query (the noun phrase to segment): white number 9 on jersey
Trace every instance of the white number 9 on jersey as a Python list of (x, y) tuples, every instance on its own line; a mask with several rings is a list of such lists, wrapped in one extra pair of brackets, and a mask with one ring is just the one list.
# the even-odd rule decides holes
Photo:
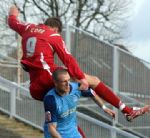
[(35, 51), (36, 41), (37, 41), (36, 37), (32, 37), (28, 38), (26, 45), (26, 49), (27, 53), (26, 52), (27, 57), (29, 57), (33, 56), (33, 55)]

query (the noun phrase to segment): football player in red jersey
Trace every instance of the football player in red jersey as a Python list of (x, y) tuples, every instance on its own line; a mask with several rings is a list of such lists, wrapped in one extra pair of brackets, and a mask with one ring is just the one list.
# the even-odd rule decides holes
[(22, 44), (23, 56), (21, 62), (25, 70), (29, 72), (30, 78), (30, 92), (33, 98), (39, 100), (43, 100), (44, 95), (46, 94), (48, 90), (54, 86), (51, 75), (53, 74), (51, 73), (59, 67), (54, 64), (54, 53), (58, 53), (57, 54), (67, 68), (69, 73), (73, 79), (75, 79), (81, 84), (80, 89), (83, 90), (87, 89), (89, 85), (96, 93), (98, 95), (102, 98), (109, 103), (122, 111), (126, 117), (128, 121), (132, 121), (135, 118), (149, 111), (150, 106), (145, 106), (141, 108), (132, 108), (125, 105), (116, 94), (104, 84), (99, 78), (85, 74), (81, 71), (76, 61), (73, 57), (67, 50), (64, 42), (60, 34), (62, 30), (62, 24), (60, 20), (56, 18), (48, 18), (44, 24), (34, 25), (36, 24), (24, 24), (20, 22), (17, 18), (19, 13), (17, 7), (11, 6), (9, 12), (8, 23), (11, 29), (12, 29), (22, 36)]
[(14, 6), (12, 6), (9, 12), (8, 23), (11, 29), (12, 29), (18, 33), (22, 38), (22, 46), (23, 56), (21, 60), (21, 63), (24, 69), (25, 70), (29, 72), (30, 80), (30, 90), (32, 97), (38, 100), (42, 100), (45, 94), (50, 88), (54, 86), (53, 83), (51, 75), (54, 70), (58, 68), (58, 66), (54, 64), (54, 53), (58, 53), (57, 54), (63, 63), (67, 68), (72, 78), (78, 79), (81, 84), (82, 89), (87, 89), (88, 87), (88, 83), (83, 72), (80, 69), (76, 61), (72, 55), (68, 52), (65, 46), (65, 44), (60, 34), (62, 30), (62, 24), (60, 20), (56, 18), (48, 18), (44, 24), (34, 25), (36, 24), (24, 24), (17, 20), (18, 14), (19, 14), (18, 9)]

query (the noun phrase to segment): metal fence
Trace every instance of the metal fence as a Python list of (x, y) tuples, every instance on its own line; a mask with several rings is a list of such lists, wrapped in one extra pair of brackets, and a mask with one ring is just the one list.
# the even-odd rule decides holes
[[(126, 52), (126, 51), (115, 46), (109, 44), (105, 42), (101, 41), (87, 33), (72, 26), (67, 26), (63, 33), (63, 36), (66, 42), (66, 44), (71, 53), (75, 56), (80, 66), (84, 72), (94, 75), (98, 77), (103, 81), (111, 88), (121, 97), (122, 101), (131, 106), (142, 106), (145, 104), (150, 104), (150, 64), (140, 59), (135, 57), (130, 53)], [(13, 91), (13, 89), (9, 89), (10, 82), (6, 86), (0, 85), (2, 89), (0, 91), (1, 94), (0, 99), (0, 105), (1, 109), (13, 116), (20, 118), (26, 121), (31, 124), (41, 128), (43, 120), (43, 111), (41, 103), (35, 101), (28, 97), (29, 95), (28, 91), (22, 88), (18, 88), (17, 84), (14, 91), (21, 93), (17, 99), (13, 99), (16, 97), (10, 94), (9, 90)], [(84, 120), (79, 114), (79, 123), (82, 122), (81, 125), (85, 125), (83, 127), (90, 138), (96, 138), (100, 136), (105, 138), (110, 137), (116, 138), (129, 137), (134, 137), (132, 136), (128, 136), (128, 134), (122, 135), (125, 133), (117, 129), (117, 133), (112, 133), (111, 129), (116, 130), (115, 127), (108, 128), (104, 128), (102, 124), (97, 126), (93, 121)], [(121, 129), (132, 129), (130, 130), (141, 134), (141, 136), (150, 137), (150, 121), (149, 119), (150, 115), (148, 114), (138, 119), (134, 123), (129, 123), (125, 120), (123, 115), (119, 111), (118, 117), (114, 124), (121, 124)], [(28, 86), (28, 75), (20, 69), (18, 71), (18, 67), (21, 68), (17, 64), (12, 66), (4, 64), (0, 64), (0, 75), (9, 80)], [(87, 100), (85, 104), (92, 110), (97, 111), (100, 109), (95, 105), (90, 106), (89, 103), (90, 100)], [(56, 56), (56, 63), (61, 64), (61, 63)], [(15, 108), (11, 108), (11, 106), (15, 106)], [(12, 104), (13, 100), (16, 102)], [(91, 126), (92, 130), (89, 130)], [(97, 129), (97, 134), (95, 134)]]
[[(0, 88), (0, 110), (4, 112), (5, 113), (9, 114), (11, 118), (14, 117), (24, 122), (42, 130), (43, 129), (44, 117), (44, 113), (43, 106), (42, 102), (41, 102), (34, 100), (30, 97), (28, 89), (22, 88), (24, 87), (19, 87), (16, 83), (12, 83), (12, 82), (0, 77), (0, 86), (4, 86)], [(112, 136), (112, 132), (117, 134), (117, 138), (138, 138), (138, 136), (134, 136), (134, 135), (124, 131), (116, 127), (113, 127), (103, 122), (99, 121), (84, 114), (78, 112), (78, 120), (79, 124), (83, 129), (86, 134), (87, 138), (101, 138), (99, 137), (111, 138)], [(20, 96), (18, 99), (16, 96), (16, 92), (20, 91)]]
[[(66, 42), (68, 42), (70, 38), (71, 43), (68, 44), (70, 50), (76, 58), (80, 65), (83, 70), (89, 74), (91, 74), (97, 76), (116, 92), (121, 98), (123, 102), (130, 106), (142, 106), (146, 104), (150, 105), (150, 63), (144, 61), (132, 55), (132, 53), (128, 52), (123, 49), (118, 48), (118, 47), (99, 40), (95, 37), (91, 37), (90, 34), (87, 33), (74, 27), (70, 27), (70, 33), (71, 37), (66, 38)], [(150, 114), (145, 115), (145, 116), (138, 119), (134, 122), (133, 123), (129, 123), (125, 120), (123, 115), (119, 112), (118, 115), (118, 119), (116, 123), (120, 123), (125, 127), (123, 128), (128, 128), (136, 131), (148, 137), (150, 137)], [(135, 99), (135, 100), (129, 98), (124, 96), (129, 96)]]

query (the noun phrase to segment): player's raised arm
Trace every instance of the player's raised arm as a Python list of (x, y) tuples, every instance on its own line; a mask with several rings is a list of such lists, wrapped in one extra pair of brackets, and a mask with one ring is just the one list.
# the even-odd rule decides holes
[(85, 80), (85, 76), (84, 74), (80, 68), (76, 60), (72, 55), (67, 49), (65, 45), (65, 43), (62, 38), (62, 37), (58, 35), (54, 36), (55, 35), (51, 36), (50, 42), (54, 50), (57, 54), (63, 63), (67, 68), (69, 73), (73, 79), (75, 79), (79, 80), (79, 82), (81, 85), (81, 89), (84, 90), (88, 89), (88, 83), (86, 79)]
[(9, 16), (12, 15), (16, 17), (18, 17), (19, 13), (18, 8), (14, 5), (12, 5), (9, 10)]
[(8, 14), (9, 14), (8, 19), (8, 24), (11, 29), (15, 31), (22, 36), (22, 35), (26, 29), (31, 25), (29, 24), (20, 22), (17, 18), (19, 16), (19, 12), (18, 8), (14, 5), (10, 7)]

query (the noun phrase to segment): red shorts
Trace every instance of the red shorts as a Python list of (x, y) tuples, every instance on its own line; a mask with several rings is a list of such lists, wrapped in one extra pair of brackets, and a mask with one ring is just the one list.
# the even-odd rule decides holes
[(54, 87), (54, 85), (52, 77), (47, 70), (36, 70), (38, 71), (30, 72), (30, 93), (31, 95), (34, 99), (42, 101), (45, 95), (50, 89)]
[[(44, 70), (40, 69), (42, 70), (37, 70), (31, 71), (29, 72), (30, 76), (30, 93), (32, 97), (33, 98), (37, 100), (43, 101), (43, 99), (47, 92), (54, 87), (54, 85), (53, 80), (51, 75), (48, 71), (43, 69)], [(56, 68), (55, 66), (52, 70), (52, 72), (59, 68), (64, 68), (66, 67), (58, 66)]]

